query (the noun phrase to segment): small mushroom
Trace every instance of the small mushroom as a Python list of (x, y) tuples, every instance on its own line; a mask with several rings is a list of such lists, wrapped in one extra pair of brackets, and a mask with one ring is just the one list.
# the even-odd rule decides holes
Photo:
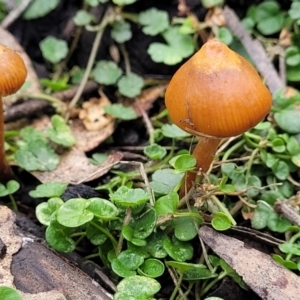
[[(165, 103), (172, 121), (180, 128), (195, 135), (200, 136), (200, 140), (193, 151), (193, 156), (197, 159), (196, 171), (207, 172), (213, 160), (221, 139), (241, 134), (253, 127), (263, 119), (269, 111), (272, 103), (272, 96), (263, 83), (255, 68), (244, 58), (230, 49), (224, 44), (216, 39), (212, 39), (203, 45), (201, 49), (176, 71), (165, 93)], [(190, 189), (195, 179), (195, 173), (188, 173), (186, 177), (187, 190)]]
[(1, 73), (0, 78), (0, 182), (6, 182), (11, 179), (15, 177), (13, 172), (9, 164), (6, 159), (5, 155), (4, 140), (4, 119), (2, 97), (15, 93), (23, 84), (26, 78), (27, 74), (27, 70), (23, 61), (19, 54), (13, 50), (1, 44), (0, 45), (0, 69)]

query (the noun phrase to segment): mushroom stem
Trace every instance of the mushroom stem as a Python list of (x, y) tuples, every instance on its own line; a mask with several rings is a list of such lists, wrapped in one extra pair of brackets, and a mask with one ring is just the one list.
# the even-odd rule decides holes
[(194, 149), (192, 154), (195, 158), (197, 160), (196, 167), (196, 172), (187, 172), (185, 179), (185, 181), (182, 186), (180, 191), (181, 195), (184, 195), (186, 190), (188, 192), (191, 188), (196, 177), (198, 171), (201, 171), (202, 173), (206, 173), (209, 169), (214, 158), (215, 154), (222, 139), (220, 138), (210, 138), (203, 136), (202, 136), (197, 144)]
[(15, 176), (9, 164), (6, 159), (5, 152), (4, 141), (5, 143), (4, 130), (4, 120), (3, 109), (2, 98), (0, 95), (0, 181), (1, 183), (5, 183), (9, 180), (15, 178)]

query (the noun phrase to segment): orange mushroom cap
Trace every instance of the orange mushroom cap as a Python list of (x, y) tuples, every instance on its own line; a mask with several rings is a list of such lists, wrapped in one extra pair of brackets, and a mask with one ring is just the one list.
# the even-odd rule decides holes
[(0, 70), (1, 74), (0, 79), (0, 96), (6, 96), (14, 93), (22, 86), (25, 81), (27, 74), (27, 70), (23, 61), (20, 55), (15, 51), (1, 44), (0, 45)]
[(248, 130), (253, 127), (263, 119), (270, 110), (272, 103), (272, 97), (268, 89), (266, 88), (256, 70), (248, 61), (238, 54), (231, 50), (224, 44), (217, 40), (213, 39), (204, 44), (200, 50), (195, 54), (184, 64), (180, 67), (171, 80), (165, 95), (165, 103), (172, 121), (180, 128), (191, 133), (213, 137), (223, 138), (238, 135)]

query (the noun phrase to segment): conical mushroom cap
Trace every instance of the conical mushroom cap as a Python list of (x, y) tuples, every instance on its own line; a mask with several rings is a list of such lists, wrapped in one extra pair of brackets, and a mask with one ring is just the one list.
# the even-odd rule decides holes
[(183, 130), (196, 134), (222, 138), (239, 135), (253, 127), (263, 119), (269, 111), (272, 104), (272, 97), (268, 89), (266, 88), (256, 70), (248, 61), (238, 54), (231, 50), (224, 44), (214, 39), (204, 44), (202, 48), (184, 64), (180, 67), (171, 80), (166, 92), (165, 99), (165, 103), (172, 121)]
[(14, 93), (22, 86), (25, 81), (27, 74), (27, 70), (23, 61), (20, 55), (15, 51), (1, 44), (0, 45), (0, 96), (6, 96)]

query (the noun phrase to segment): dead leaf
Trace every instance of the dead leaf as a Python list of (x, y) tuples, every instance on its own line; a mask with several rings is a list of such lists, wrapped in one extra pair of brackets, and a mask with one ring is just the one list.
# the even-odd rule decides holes
[[(159, 85), (157, 86), (145, 89), (133, 104), (133, 108), (136, 112), (137, 116), (141, 116), (141, 112), (139, 107), (140, 107), (145, 111), (147, 111), (152, 108), (152, 104), (161, 96), (162, 96), (164, 91), (165, 91), (167, 85)], [(138, 106), (136, 103), (137, 102), (140, 104)]]
[(215, 231), (207, 226), (200, 227), (199, 233), (201, 237), (208, 246), (231, 266), (243, 279), (247, 285), (263, 299), (270, 300), (295, 300), (299, 299), (300, 291), (300, 278), (295, 274), (274, 261), (269, 255), (245, 246), (243, 242), (237, 239), (225, 235)]
[(104, 107), (107, 106), (111, 105), (111, 103), (107, 97), (102, 93), (100, 98), (92, 98), (87, 101), (83, 103), (82, 108), (79, 112), (79, 117), (82, 121), (85, 127), (88, 131), (97, 131), (101, 130), (111, 123), (113, 119), (112, 116), (106, 114), (105, 110), (104, 112)]
[(76, 140), (76, 147), (80, 150), (84, 152), (87, 152), (92, 150), (98, 146), (109, 137), (111, 136), (114, 131), (114, 122), (112, 119), (110, 123), (109, 123), (103, 128), (97, 131), (88, 131), (84, 126), (81, 120), (77, 119), (76, 119), (71, 122), (70, 126), (73, 134)]
[(30, 173), (37, 178), (40, 182), (44, 183), (52, 181), (57, 181), (72, 184), (76, 184), (93, 180), (100, 177), (109, 171), (112, 166), (117, 163), (122, 159), (123, 155), (119, 152), (114, 153), (108, 156), (104, 163), (99, 166), (94, 165), (90, 163), (84, 152), (74, 147), (60, 157), (60, 162), (58, 166), (54, 171), (45, 172), (35, 171)]

